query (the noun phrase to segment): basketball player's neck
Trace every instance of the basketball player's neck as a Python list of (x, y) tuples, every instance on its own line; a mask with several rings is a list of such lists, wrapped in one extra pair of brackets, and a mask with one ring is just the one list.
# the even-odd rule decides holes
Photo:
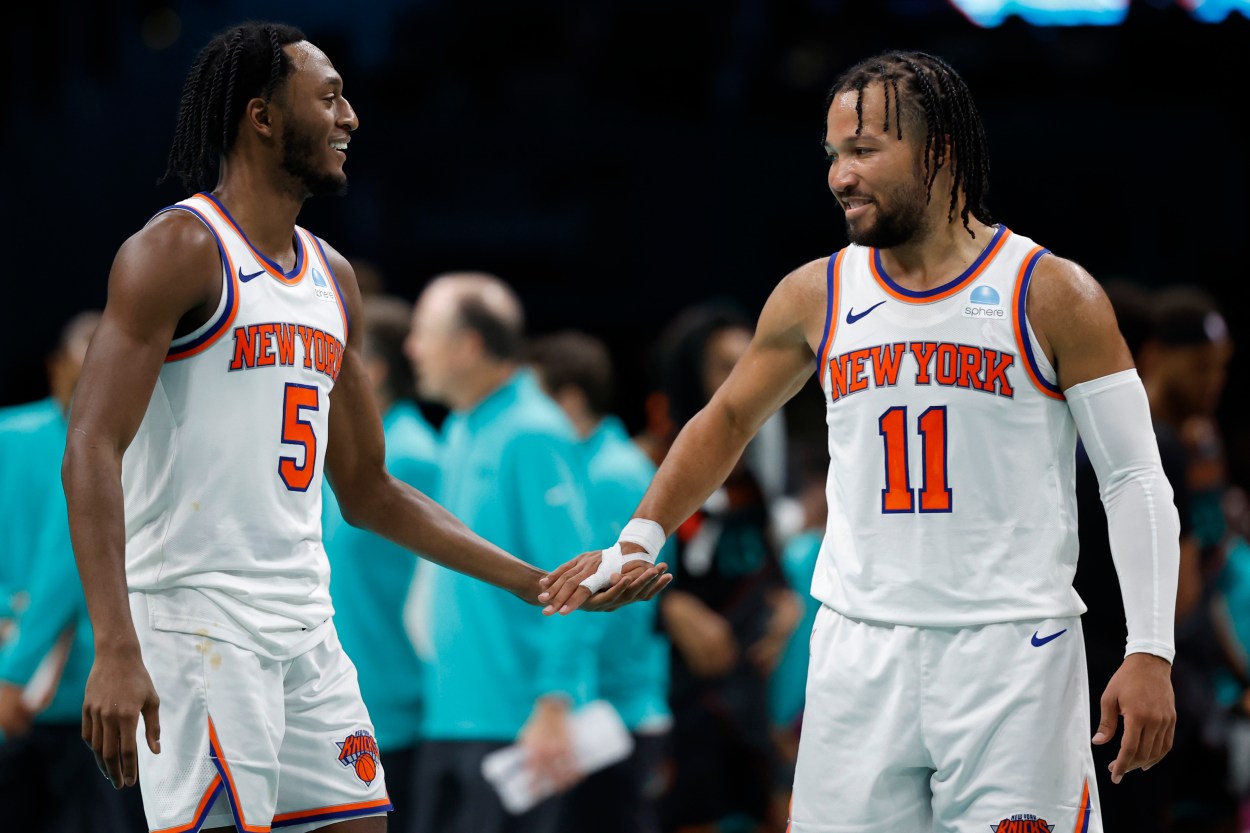
[(943, 216), (928, 229), (920, 232), (911, 240), (902, 245), (880, 250), (883, 264), (891, 278), (910, 289), (923, 290), (942, 285), (962, 274), (985, 249), (993, 237), (995, 229), (970, 217), (969, 225), (975, 236), (969, 234), (957, 213), (953, 221), (947, 221), (943, 207)]
[(293, 239), (296, 220), (306, 197), (298, 187), (294, 187), (289, 174), (279, 169), (261, 167), (223, 158), (218, 184), (212, 193), (226, 208), (253, 246), (285, 268), (293, 268), (296, 256)]

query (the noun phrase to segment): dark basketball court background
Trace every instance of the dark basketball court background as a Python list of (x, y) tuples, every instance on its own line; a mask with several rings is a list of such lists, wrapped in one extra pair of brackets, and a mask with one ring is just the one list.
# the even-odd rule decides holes
[[(218, 29), (249, 16), (297, 24), (336, 62), (362, 123), (349, 152), (350, 195), (310, 201), (299, 220), (363, 268), (375, 267), (389, 292), (411, 299), (436, 271), (490, 269), (518, 288), (535, 333), (576, 326), (608, 339), (622, 375), (620, 413), (637, 428), (646, 384), (643, 360), (657, 331), (684, 305), (714, 296), (734, 298), (755, 316), (771, 288), (789, 269), (844, 245), (841, 216), (827, 190), (819, 142), (826, 88), (844, 66), (884, 48), (919, 48), (944, 56), (964, 75), (983, 109), (992, 159), (991, 205), (1002, 222), (1085, 266), (1099, 279), (1130, 278), (1149, 286), (1188, 282), (1212, 290), (1223, 303), (1239, 348), (1221, 414), (1239, 482), (1248, 482), (1250, 439), (1241, 411), (1250, 341), (1243, 296), (1250, 178), (1242, 116), (1250, 25), (1245, 0), (1133, 2), (1108, 25), (1034, 25), (1013, 14), (994, 27), (979, 26), (945, 0), (653, 2), (394, 2), (108, 2), (19, 3), (5, 12), (0, 124), (6, 175), (0, 203), (6, 258), (0, 324), (8, 349), (0, 370), (0, 405), (44, 396), (40, 362), (61, 323), (80, 308), (103, 305), (108, 267), (118, 246), (158, 208), (183, 196), (175, 184), (157, 185), (172, 136), (181, 83), (197, 49)], [(795, 434), (818, 436), (823, 416), (814, 388), (786, 411)], [(1115, 2), (1060, 2), (997, 5), (1104, 8)]]

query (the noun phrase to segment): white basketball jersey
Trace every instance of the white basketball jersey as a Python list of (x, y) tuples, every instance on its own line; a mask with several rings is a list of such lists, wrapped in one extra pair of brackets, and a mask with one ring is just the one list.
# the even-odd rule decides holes
[(1074, 486), (1076, 430), (1054, 373), (1030, 328), (1024, 304), (1033, 268), (1048, 251), (1000, 226), (977, 260), (960, 277), (934, 289), (912, 292), (887, 275), (877, 250), (852, 245), (829, 259), (827, 329), (818, 354), (829, 429), (828, 525), (812, 586), (814, 596), (847, 617), (895, 624), (940, 627), (1077, 615), (1086, 609), (1072, 587), (1078, 553)]
[(329, 571), (320, 527), (321, 487), (331, 390), (342, 363), (349, 324), (339, 287), (317, 238), (295, 227), (296, 266), (289, 273), (254, 249), (223, 206), (208, 194), (198, 194), (165, 210), (185, 210), (200, 219), (216, 237), (223, 266), (223, 298), (211, 319), (197, 330), (173, 341), (138, 433), (123, 459), (127, 546), (126, 565), (129, 590), (147, 593), (154, 628), (209, 634), (281, 660), (314, 644), (333, 613), (328, 592)]

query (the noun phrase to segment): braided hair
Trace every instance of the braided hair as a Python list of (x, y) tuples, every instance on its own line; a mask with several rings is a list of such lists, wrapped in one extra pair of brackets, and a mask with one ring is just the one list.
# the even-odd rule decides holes
[(258, 96), (269, 101), (292, 70), (292, 64), (282, 46), (307, 39), (298, 28), (282, 24), (250, 21), (219, 32), (199, 53), (186, 78), (179, 109), (176, 131), (162, 182), (176, 175), (190, 193), (208, 190), (216, 185), (220, 158), (230, 150), (237, 138), (240, 119), (249, 100)]
[(966, 198), (960, 214), (965, 229), (975, 237), (969, 225), (969, 215), (986, 224), (994, 224), (994, 219), (986, 204), (989, 182), (988, 150), (982, 123), (970, 92), (960, 75), (941, 58), (919, 51), (885, 52), (864, 60), (847, 70), (833, 85), (826, 100), (826, 114), (839, 93), (852, 90), (858, 93), (856, 109), (859, 120), (857, 135), (863, 130), (863, 90), (874, 83), (881, 82), (885, 101), (884, 130), (888, 133), (891, 128), (891, 103), (893, 99), (894, 129), (899, 140), (903, 140), (902, 123), (904, 116), (916, 124), (922, 117), (927, 129), (924, 145), (924, 170), (928, 199), (932, 201), (932, 187), (938, 173), (948, 161), (948, 149), (954, 155), (948, 221), (953, 221), (961, 190)]

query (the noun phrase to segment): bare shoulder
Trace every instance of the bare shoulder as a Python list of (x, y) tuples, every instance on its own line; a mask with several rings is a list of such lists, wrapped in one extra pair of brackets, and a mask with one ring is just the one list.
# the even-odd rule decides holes
[(1030, 284), (1026, 310), (1036, 336), (1059, 375), (1060, 386), (1065, 389), (1075, 384), (1132, 367), (1132, 360), (1120, 332), (1113, 308), (1103, 288), (1089, 272), (1074, 261), (1049, 254), (1038, 262)]
[(118, 254), (144, 261), (168, 263), (178, 266), (193, 266), (197, 263), (214, 266), (220, 263), (218, 246), (215, 236), (202, 221), (187, 211), (171, 210), (157, 215), (123, 244)]
[(822, 257), (803, 264), (786, 275), (779, 283), (777, 289), (785, 291), (788, 296), (801, 303), (810, 303), (815, 300), (824, 301), (827, 290), (827, 274), (830, 257)]
[(110, 304), (131, 304), (165, 318), (172, 314), (179, 317), (200, 307), (215, 305), (221, 293), (222, 259), (215, 236), (202, 222), (188, 212), (175, 210), (161, 213), (124, 242), (117, 252), (109, 278)]
[(1040, 323), (1040, 319), (1050, 318), (1060, 314), (1065, 317), (1075, 314), (1096, 314), (1104, 308), (1110, 311), (1110, 304), (1101, 286), (1089, 272), (1074, 261), (1048, 253), (1039, 260), (1030, 283), (1027, 309), (1030, 319)]
[(826, 322), (828, 256), (804, 263), (786, 275), (773, 290), (760, 317), (757, 336), (788, 342), (818, 343)]
[(340, 281), (349, 280), (354, 287), (356, 285), (355, 272), (349, 260), (323, 238), (315, 237), (320, 245), (330, 266), (334, 270), (336, 278)]

